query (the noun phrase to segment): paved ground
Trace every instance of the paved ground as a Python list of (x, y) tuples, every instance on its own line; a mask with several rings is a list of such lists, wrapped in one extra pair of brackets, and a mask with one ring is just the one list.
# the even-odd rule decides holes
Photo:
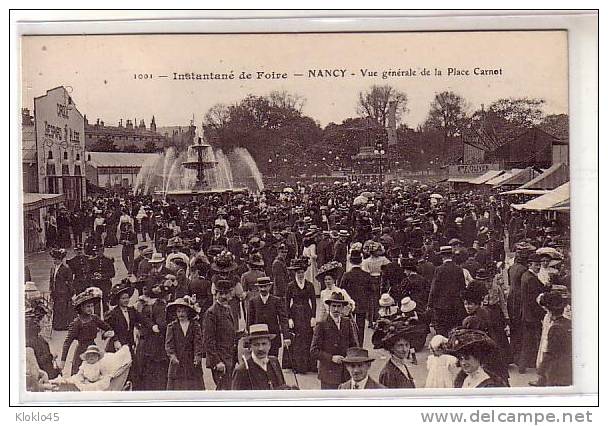
[[(42, 252), (25, 256), (25, 264), (29, 266), (32, 278), (41, 291), (48, 291), (48, 282), (49, 272), (52, 265), (51, 259), (47, 252)], [(417, 387), (424, 387), (427, 373), (426, 362), (429, 350), (425, 350), (418, 354), (418, 365), (408, 365)], [(116, 276), (113, 282), (117, 282), (127, 274), (120, 255), (120, 246), (106, 249), (106, 255), (113, 257), (115, 261)], [(510, 370), (511, 376), (511, 386), (516, 387), (528, 386), (528, 382), (536, 378), (534, 373), (521, 374), (512, 366)], [(298, 374), (298, 382), (301, 389), (319, 389), (320, 385), (315, 373)], [(377, 378), (380, 371), (388, 358), (386, 352), (372, 349), (371, 351), (376, 360), (372, 365), (371, 376)], [(50, 341), (51, 351), (56, 354), (60, 354), (66, 332), (53, 332)], [(211, 376), (210, 370), (204, 368), (204, 379), (207, 389), (213, 389), (214, 385)], [(371, 349), (371, 330), (366, 328), (364, 347)], [(294, 374), (289, 370), (284, 370), (286, 381), (291, 385), (295, 384)], [(73, 254), (70, 250), (68, 258)], [(68, 363), (66, 369), (71, 368)], [(70, 352), (68, 360), (72, 357)]]

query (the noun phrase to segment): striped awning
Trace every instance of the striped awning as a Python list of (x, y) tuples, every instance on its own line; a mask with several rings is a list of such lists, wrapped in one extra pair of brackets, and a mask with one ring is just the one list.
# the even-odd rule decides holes
[(58, 204), (65, 202), (65, 194), (58, 194), (36, 193), (23, 193), (23, 208), (25, 212), (32, 211), (41, 208)]

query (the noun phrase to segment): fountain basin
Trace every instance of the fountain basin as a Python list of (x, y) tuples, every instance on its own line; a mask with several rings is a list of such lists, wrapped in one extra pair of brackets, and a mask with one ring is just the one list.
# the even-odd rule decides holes
[(197, 201), (199, 197), (203, 198), (207, 196), (216, 195), (245, 194), (245, 195), (249, 193), (249, 188), (244, 188), (221, 189), (217, 188), (201, 189), (185, 189), (171, 190), (164, 192), (158, 191), (154, 193), (154, 198), (163, 199), (169, 201), (173, 200), (179, 203), (184, 203), (192, 201)]

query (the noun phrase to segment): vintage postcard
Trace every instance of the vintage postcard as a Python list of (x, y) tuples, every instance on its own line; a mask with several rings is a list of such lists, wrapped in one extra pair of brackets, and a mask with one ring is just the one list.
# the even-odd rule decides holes
[(564, 30), (504, 31), (70, 35), (24, 35), (20, 37), (23, 260), (24, 388), (27, 396), (45, 392), (66, 402), (88, 394), (103, 400), (106, 390), (126, 393), (192, 391), (193, 398), (220, 398), (223, 391), (269, 391), (279, 399), (289, 392), (339, 390), (347, 397), (368, 389), (367, 397), (397, 390), (407, 396), (430, 391), (448, 396), (455, 388), (509, 390), (514, 394), (564, 393), (573, 387), (573, 323), (580, 312), (572, 308), (570, 208), (570, 138), (568, 32)]

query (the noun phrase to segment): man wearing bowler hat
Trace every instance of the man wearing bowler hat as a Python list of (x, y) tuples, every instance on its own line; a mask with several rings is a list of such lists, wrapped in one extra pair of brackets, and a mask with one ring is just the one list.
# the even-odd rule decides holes
[(280, 363), (275, 356), (269, 355), (272, 343), (278, 336), (270, 332), (267, 324), (251, 324), (249, 328), (249, 334), (244, 338), (245, 344), (249, 346), (250, 350), (250, 355), (243, 355), (243, 362), (239, 363), (234, 372), (232, 379), (232, 390), (275, 390), (285, 388), (285, 381)]
[(249, 301), (247, 311), (247, 322), (248, 326), (255, 324), (266, 324), (270, 332), (275, 335), (271, 342), (270, 355), (277, 357), (281, 346), (281, 336), (288, 347), (291, 342), (291, 334), (289, 333), (288, 320), (283, 299), (269, 293), (273, 284), (270, 277), (259, 277), (256, 282), (256, 286), (260, 293), (254, 297)]
[(447, 336), (452, 328), (460, 325), (465, 316), (464, 308), (460, 300), (460, 294), (465, 288), (465, 282), (463, 270), (453, 260), (452, 246), (441, 246), (439, 253), (442, 259), (443, 264), (436, 268), (430, 291), (428, 302), (428, 307), (433, 313), (432, 317), (433, 325), (437, 334)]
[(114, 259), (104, 255), (104, 247), (98, 244), (94, 249), (95, 256), (89, 259), (89, 285), (93, 287), (97, 287), (101, 289), (103, 293), (104, 310), (108, 307), (109, 296), (112, 285), (112, 279), (115, 275)]
[(527, 368), (534, 368), (536, 365), (536, 358), (540, 342), (542, 327), (542, 321), (545, 314), (543, 309), (537, 302), (538, 296), (546, 290), (538, 277), (541, 259), (539, 255), (534, 253), (528, 257), (528, 270), (522, 274), (521, 283), (521, 318), (522, 324), (521, 345), (519, 357), (515, 354), (520, 373), (525, 373)]
[(369, 370), (372, 363), (375, 359), (368, 354), (368, 350), (358, 347), (350, 347), (346, 352), (346, 356), (342, 361), (351, 379), (339, 385), (339, 390), (381, 389), (386, 387), (373, 380), (369, 375)]
[(287, 285), (292, 279), (287, 267), (287, 261), (288, 247), (282, 242), (278, 247), (277, 255), (272, 264), (272, 276), (274, 280), (274, 285), (273, 294), (283, 300), (285, 299), (286, 293)]
[(82, 244), (75, 244), (74, 251), (75, 251), (74, 256), (66, 261), (67, 264), (73, 273), (73, 283), (74, 293), (77, 294), (83, 291), (87, 286), (86, 278), (88, 274), (88, 269), (89, 265), (88, 258), (83, 252), (83, 248)]
[(216, 390), (231, 390), (231, 378), (234, 368), (237, 349), (236, 321), (232, 313), (230, 303), (234, 296), (234, 283), (228, 280), (220, 279), (214, 283), (215, 300), (213, 304), (206, 312), (203, 319), (203, 345), (206, 356), (206, 367), (211, 369), (213, 379), (216, 385)]
[(321, 383), (321, 389), (338, 389), (339, 385), (348, 379), (348, 375), (344, 366), (343, 362), (347, 349), (357, 345), (357, 338), (349, 318), (342, 315), (344, 307), (349, 303), (342, 293), (334, 292), (325, 302), (329, 307), (329, 314), (326, 319), (316, 324), (314, 331), (310, 350), (312, 358), (319, 361), (318, 377)]
[[(516, 358), (520, 354), (521, 350), (522, 323), (521, 312), (521, 280), (522, 276), (527, 270), (528, 251), (522, 250), (515, 252), (515, 257), (514, 264), (510, 266), (507, 272), (509, 286), (510, 290), (507, 299), (507, 306), (510, 323), (510, 343), (512, 352)], [(517, 358), (514, 360), (517, 362)]]

